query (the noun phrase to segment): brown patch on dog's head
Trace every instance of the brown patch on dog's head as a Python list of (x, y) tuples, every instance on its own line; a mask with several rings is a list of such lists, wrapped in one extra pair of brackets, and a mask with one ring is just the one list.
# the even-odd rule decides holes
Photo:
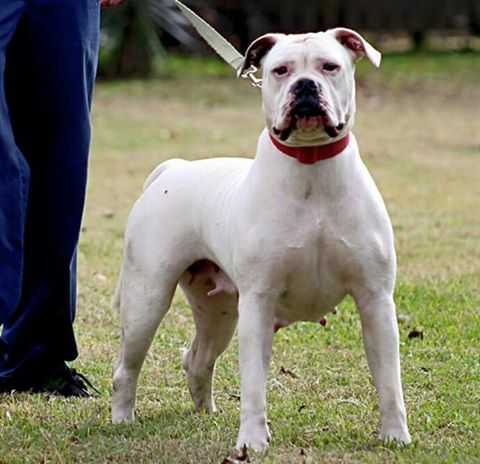
[(283, 38), (283, 34), (277, 34), (271, 33), (260, 37), (253, 42), (248, 48), (245, 55), (245, 59), (243, 64), (239, 72), (240, 76), (251, 67), (253, 66), (257, 68), (260, 68), (262, 60), (266, 55), (275, 45), (282, 36)]
[(351, 54), (354, 60), (357, 61), (366, 56), (375, 67), (379, 67), (381, 62), (381, 53), (377, 50), (366, 40), (359, 34), (351, 29), (343, 28), (335, 28), (326, 32), (333, 35), (340, 44), (344, 46)]

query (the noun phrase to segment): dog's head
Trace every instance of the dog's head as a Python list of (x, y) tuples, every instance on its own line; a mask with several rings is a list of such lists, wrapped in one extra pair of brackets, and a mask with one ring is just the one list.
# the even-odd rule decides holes
[(272, 135), (283, 143), (293, 146), (303, 146), (323, 144), (341, 137), (349, 131), (353, 125), (355, 110), (355, 96), (354, 73), (356, 61), (365, 56), (376, 66), (380, 66), (381, 54), (356, 32), (343, 28), (336, 28), (325, 32), (295, 35), (267, 34), (254, 41), (248, 48), (241, 73), (249, 69), (252, 65), (262, 69), (263, 79), (262, 89), (264, 110), (269, 131)]

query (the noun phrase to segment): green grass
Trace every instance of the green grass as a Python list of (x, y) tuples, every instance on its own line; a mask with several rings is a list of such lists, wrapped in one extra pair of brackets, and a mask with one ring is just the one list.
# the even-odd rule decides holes
[[(386, 57), (383, 70), (360, 69), (359, 110), (356, 132), (363, 156), (386, 201), (395, 227), (399, 267), (396, 298), (400, 323), (403, 380), (413, 444), (401, 450), (376, 441), (378, 417), (377, 398), (369, 376), (360, 333), (359, 318), (350, 300), (346, 300), (324, 328), (301, 322), (276, 334), (268, 395), (273, 444), (265, 457), (251, 456), (256, 463), (480, 463), (480, 218), (478, 214), (480, 145), (477, 104), (480, 91), (472, 82), (479, 68), (467, 63), (467, 56), (478, 60), (478, 56), (457, 54), (447, 69), (459, 71), (454, 80), (444, 77), (444, 66), (411, 56)], [(81, 462), (219, 463), (232, 452), (239, 422), (239, 377), (236, 339), (218, 363), (215, 390), (219, 413), (212, 416), (194, 414), (180, 364), (180, 349), (188, 344), (194, 332), (190, 312), (181, 293), (160, 328), (142, 372), (137, 403), (138, 422), (130, 426), (110, 425), (111, 368), (119, 342), (118, 320), (109, 305), (121, 259), (122, 237), (127, 214), (151, 168), (164, 159), (181, 156), (187, 159), (227, 154), (251, 156), (262, 124), (259, 93), (244, 83), (216, 75), (201, 80), (203, 63), (198, 62), (198, 76), (143, 82), (100, 83), (97, 90), (94, 118), (95, 135), (87, 209), (79, 252), (79, 305), (76, 326), (81, 356), (74, 366), (89, 377), (103, 394), (94, 400), (74, 400), (23, 394), (0, 396), (0, 463)], [(423, 334), (423, 338), (408, 338), (413, 329)], [(183, 75), (188, 62), (171, 76)]]

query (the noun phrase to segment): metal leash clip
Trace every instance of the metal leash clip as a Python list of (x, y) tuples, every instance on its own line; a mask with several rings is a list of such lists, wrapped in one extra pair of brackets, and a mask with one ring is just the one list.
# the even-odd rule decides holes
[(258, 72), (258, 68), (256, 66), (252, 65), (239, 76), (240, 77), (249, 80), (251, 85), (256, 88), (261, 88), (262, 86), (262, 79), (260, 79), (256, 77), (256, 73)]

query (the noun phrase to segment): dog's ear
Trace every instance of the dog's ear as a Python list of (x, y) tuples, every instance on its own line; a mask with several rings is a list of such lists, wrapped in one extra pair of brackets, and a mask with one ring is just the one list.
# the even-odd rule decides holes
[(244, 61), (238, 73), (239, 77), (252, 66), (255, 66), (256, 68), (260, 68), (261, 62), (265, 56), (281, 38), (284, 34), (274, 34), (270, 33), (262, 36), (255, 40), (248, 48), (246, 52)]
[(346, 28), (337, 28), (326, 31), (331, 34), (352, 54), (354, 61), (356, 61), (366, 56), (375, 67), (379, 67), (381, 60), (381, 53), (377, 50), (357, 32)]

